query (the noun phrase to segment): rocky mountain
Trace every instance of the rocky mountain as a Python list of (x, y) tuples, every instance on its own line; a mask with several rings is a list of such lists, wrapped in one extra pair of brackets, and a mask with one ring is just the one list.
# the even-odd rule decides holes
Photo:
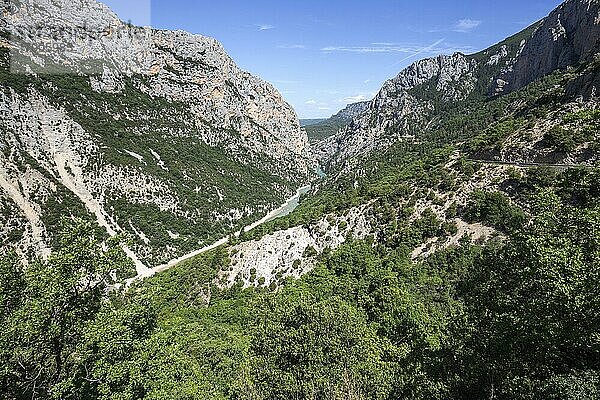
[(564, 69), (585, 60), (591, 60), (600, 48), (600, 7), (597, 1), (591, 0), (582, 1), (572, 0), (563, 3), (546, 18), (538, 24), (531, 36), (523, 44), (523, 49), (515, 60), (507, 65), (498, 78), (494, 88), (496, 93), (502, 93), (516, 90), (558, 69)]
[(369, 106), (369, 101), (362, 101), (364, 102), (359, 102), (347, 105), (345, 108), (341, 110), (329, 119), (338, 120), (344, 122), (349, 122), (356, 117), (364, 112)]
[[(600, 49), (600, 4), (593, 0), (568, 0), (541, 21), (503, 42), (477, 54), (467, 55), (457, 53), (418, 61), (384, 84), (377, 96), (371, 101), (366, 110), (352, 120), (345, 129), (315, 146), (315, 152), (323, 165), (335, 167), (367, 154), (376, 149), (384, 149), (397, 142), (418, 139), (424, 129), (435, 129), (440, 120), (440, 111), (461, 106), (468, 102), (483, 101), (491, 96), (505, 95), (523, 87), (555, 71), (577, 66), (584, 61), (590, 61)], [(587, 97), (593, 96), (592, 85), (588, 83)]]
[(324, 165), (336, 163), (390, 144), (404, 137), (411, 137), (413, 133), (412, 127), (421, 125), (426, 117), (434, 111), (432, 102), (418, 97), (414, 90), (431, 84), (433, 90), (440, 95), (444, 102), (463, 100), (475, 88), (477, 63), (464, 55), (458, 53), (451, 56), (442, 55), (435, 58), (418, 61), (403, 71), (395, 78), (386, 82), (375, 98), (368, 105), (363, 112), (354, 117), (347, 127), (336, 135), (317, 145), (315, 152)]
[(305, 126), (309, 138), (312, 143), (316, 143), (332, 136), (342, 129), (357, 116), (364, 112), (369, 107), (369, 102), (359, 102), (348, 105), (337, 113), (328, 118)]
[[(600, 23), (597, 17), (600, 3), (586, 0), (568, 0), (548, 17), (489, 49), (472, 55), (445, 55), (418, 61), (387, 82), (372, 101), (360, 106), (364, 110), (333, 135), (313, 143), (313, 150), (329, 173), (290, 219), (281, 221), (255, 235), (256, 240), (239, 246), (231, 253), (237, 262), (226, 278), (231, 283), (238, 277), (247, 287), (262, 279), (267, 285), (280, 282), (274, 277), (299, 276), (317, 264), (318, 252), (334, 250), (350, 238), (361, 240), (368, 238), (392, 251), (400, 242), (413, 260), (425, 258), (439, 250), (458, 245), (464, 237), (483, 242), (502, 234), (497, 224), (472, 218), (466, 210), (483, 192), (504, 198), (524, 209), (530, 208), (518, 182), (537, 179), (534, 167), (549, 168), (548, 174), (574, 166), (590, 169), (600, 160), (600, 97), (600, 48), (592, 39)], [(544, 74), (543, 69), (531, 74), (520, 70), (540, 47), (555, 48), (554, 36), (544, 36), (556, 22), (562, 10), (568, 10), (570, 19), (581, 21), (563, 34), (572, 39), (561, 50), (566, 54), (577, 54), (566, 64), (556, 64)], [(437, 220), (441, 227), (426, 234), (412, 232), (426, 220)], [(585, 51), (571, 49), (586, 38)], [(527, 80), (510, 79), (509, 74), (515, 77), (527, 75)], [(506, 79), (499, 90), (500, 75)], [(453, 227), (444, 233), (444, 225)]]
[(131, 26), (119, 20), (106, 6), (93, 0), (14, 0), (2, 3), (1, 35), (0, 149), (0, 196), (3, 243), (19, 241), (21, 251), (46, 254), (53, 245), (53, 234), (59, 229), (61, 216), (86, 216), (93, 219), (110, 234), (128, 233), (133, 239), (131, 256), (150, 266), (216, 239), (262, 216), (310, 179), (313, 169), (306, 133), (301, 129), (296, 114), (271, 85), (239, 69), (215, 39), (192, 34)]

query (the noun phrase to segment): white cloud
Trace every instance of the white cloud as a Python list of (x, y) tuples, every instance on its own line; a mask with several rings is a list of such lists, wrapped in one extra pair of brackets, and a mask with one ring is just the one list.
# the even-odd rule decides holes
[(319, 49), (325, 53), (343, 52), (352, 53), (367, 54), (372, 53), (407, 54), (409, 58), (422, 53), (431, 54), (450, 54), (456, 52), (468, 53), (474, 50), (472, 47), (444, 45), (445, 39), (441, 39), (432, 44), (423, 46), (422, 44), (406, 43), (373, 43), (369, 46), (330, 46)]
[(318, 107), (318, 110), (323, 110), (323, 111), (332, 109), (329, 107)]
[(288, 45), (290, 44), (286, 44), (284, 45), (279, 45), (278, 48), (285, 49), (305, 49), (306, 47), (305, 45), (299, 44), (294, 44)]
[(461, 32), (466, 33), (471, 31), (476, 28), (482, 24), (482, 21), (478, 20), (466, 19), (462, 19), (458, 21), (454, 27), (455, 32)]
[(443, 38), (428, 46), (420, 48), (415, 51), (411, 54), (396, 63), (397, 64), (401, 63), (420, 54), (424, 53), (428, 53), (435, 49), (438, 45), (442, 44), (445, 40), (445, 38)]
[(317, 101), (313, 100), (309, 100), (305, 102), (305, 104), (310, 105), (316, 105), (317, 103)]
[(364, 93), (359, 93), (353, 96), (348, 96), (342, 99), (337, 100), (338, 103), (346, 104), (353, 103), (361, 102), (370, 100), (375, 97), (376, 93), (374, 92), (362, 92)]
[(257, 27), (259, 31), (261, 31), (270, 30), (276, 28), (272, 25), (268, 24), (256, 24), (255, 26)]
[(362, 94), (361, 94), (354, 96), (350, 96), (343, 99), (344, 102), (356, 103), (357, 102), (365, 101), (369, 99), (366, 95)]
[(367, 79), (362, 83), (367, 84), (371, 82), (371, 79)]
[(371, 46), (330, 46), (322, 48), (321, 51), (326, 53), (339, 52), (366, 53), (393, 53), (398, 52), (407, 53), (411, 52), (413, 48), (404, 46), (392, 45), (379, 45), (375, 44)]

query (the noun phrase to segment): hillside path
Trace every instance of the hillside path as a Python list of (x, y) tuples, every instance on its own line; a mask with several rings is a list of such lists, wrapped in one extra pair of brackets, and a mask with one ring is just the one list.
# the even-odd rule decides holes
[[(126, 288), (136, 281), (145, 279), (159, 273), (167, 270), (183, 262), (202, 254), (215, 249), (229, 242), (229, 236), (226, 236), (209, 245), (172, 260), (165, 264), (152, 268), (147, 269), (136, 276), (127, 280)], [(312, 186), (308, 185), (297, 189), (296, 194), (289, 199), (276, 209), (271, 211), (263, 218), (243, 228), (243, 232), (248, 232), (261, 225), (268, 222), (283, 216), (287, 215), (297, 207), (300, 197), (304, 194), (306, 194)], [(241, 232), (235, 232), (234, 234), (237, 238)]]

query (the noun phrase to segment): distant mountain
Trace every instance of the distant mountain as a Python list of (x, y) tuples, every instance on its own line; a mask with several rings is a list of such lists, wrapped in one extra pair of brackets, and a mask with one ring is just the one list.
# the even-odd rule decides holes
[(306, 131), (310, 142), (313, 143), (318, 142), (334, 135), (347, 124), (342, 121), (329, 118), (309, 125), (303, 126)]
[(360, 102), (356, 103), (350, 104), (336, 114), (327, 119), (319, 120), (313, 120), (314, 123), (304, 124), (310, 141), (314, 143), (335, 135), (339, 130), (343, 128), (357, 116), (364, 112), (369, 105), (369, 102)]
[(321, 118), (319, 119), (300, 119), (300, 123), (302, 127), (306, 127), (312, 125), (317, 124), (326, 120), (325, 118)]
[(341, 121), (347, 123), (367, 110), (370, 104), (371, 103), (367, 101), (362, 101), (364, 102), (359, 102), (347, 105), (347, 106), (336, 114), (331, 117), (331, 119)]
[[(483, 102), (494, 96), (509, 94), (555, 71), (576, 67), (582, 62), (590, 62), (600, 49), (600, 4), (593, 0), (568, 0), (562, 4), (547, 17), (516, 35), (482, 52), (471, 55), (460, 54), (444, 55), (419, 61), (400, 72), (398, 76), (386, 82), (375, 98), (338, 133), (315, 145), (315, 150), (323, 165), (339, 165), (351, 160), (388, 147), (396, 142), (417, 139), (427, 130), (435, 130), (443, 120), (439, 113), (454, 107)], [(588, 87), (582, 94), (589, 98), (595, 86), (588, 81)]]
[(18, 241), (22, 252), (48, 253), (62, 216), (88, 216), (111, 234), (128, 233), (133, 239), (133, 249), (138, 258), (150, 266), (202, 245), (260, 217), (308, 181), (314, 167), (309, 153), (308, 140), (294, 111), (271, 85), (239, 69), (216, 40), (198, 35), (130, 26), (120, 21), (107, 7), (92, 0), (21, 0), (4, 4), (0, 43), (1, 69), (0, 164), (0, 237), (4, 243)]

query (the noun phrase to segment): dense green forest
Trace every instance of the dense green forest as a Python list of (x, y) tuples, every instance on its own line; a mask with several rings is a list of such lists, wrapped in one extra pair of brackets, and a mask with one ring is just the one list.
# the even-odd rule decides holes
[(555, 186), (539, 186), (530, 194), (532, 207), (528, 218), (518, 218), (503, 239), (477, 245), (467, 240), (419, 262), (412, 262), (402, 250), (411, 241), (410, 234), (390, 247), (366, 241), (350, 241), (332, 253), (322, 255), (318, 267), (298, 281), (289, 281), (277, 292), (261, 289), (217, 289), (213, 277), (229, 261), (223, 247), (168, 271), (124, 292), (114, 289), (106, 294), (112, 280), (131, 269), (115, 241), (101, 247), (89, 224), (66, 224), (59, 250), (45, 262), (35, 262), (24, 269), (12, 255), (2, 259), (0, 292), (2, 327), (0, 341), (1, 385), (6, 398), (200, 399), (213, 398), (263, 399), (300, 398), (354, 399), (432, 398), (591, 399), (600, 396), (600, 296), (600, 195), (598, 171), (568, 170), (554, 177)]
[(322, 120), (315, 120), (318, 122), (311, 123), (304, 126), (311, 144), (312, 143), (325, 139), (336, 134), (342, 128), (347, 125), (347, 121), (339, 119), (333, 118)]
[[(256, 229), (246, 238), (258, 237), (276, 229), (309, 223), (330, 212), (341, 213), (353, 206), (373, 200), (378, 239), (350, 240), (334, 251), (320, 253), (317, 267), (297, 281), (287, 280), (277, 291), (257, 288), (217, 288), (216, 273), (230, 264), (226, 247), (198, 257), (125, 290), (113, 284), (131, 274), (132, 268), (120, 249), (118, 237), (107, 244), (92, 223), (65, 221), (56, 252), (46, 261), (33, 261), (26, 268), (14, 254), (6, 254), (0, 263), (0, 325), (0, 383), (5, 399), (51, 398), (60, 399), (398, 399), (597, 399), (600, 395), (600, 170), (592, 168), (551, 169), (534, 167), (521, 173), (509, 172), (499, 191), (476, 190), (465, 206), (451, 208), (447, 214), (494, 227), (499, 235), (484, 243), (475, 243), (466, 236), (458, 245), (439, 250), (427, 258), (411, 260), (410, 251), (429, 238), (454, 234), (457, 227), (426, 209), (418, 220), (408, 219), (418, 198), (436, 198), (431, 190), (450, 192), (482, 168), (476, 157), (502, 145), (507, 135), (530, 124), (566, 99), (564, 90), (578, 73), (597, 66), (551, 75), (523, 90), (484, 104), (470, 100), (445, 111), (444, 124), (424, 133), (421, 143), (398, 142), (384, 153), (370, 156), (358, 163), (360, 174), (339, 175), (335, 171), (293, 214)], [(550, 131), (549, 145), (558, 147), (595, 138), (598, 112), (590, 110), (566, 115), (559, 127)], [(443, 167), (457, 150), (461, 155), (451, 172)], [(575, 120), (579, 130), (570, 129)], [(589, 132), (581, 139), (578, 132)]]
[[(239, 400), (320, 399), (488, 399), (525, 400), (600, 399), (600, 168), (596, 162), (600, 141), (600, 111), (596, 102), (579, 99), (586, 82), (600, 82), (600, 57), (553, 73), (504, 96), (489, 96), (490, 81), (506, 66), (487, 62), (504, 45), (515, 55), (534, 26), (483, 53), (469, 56), (478, 67), (477, 86), (469, 96), (448, 102), (430, 80), (407, 93), (430, 104), (419, 121), (386, 125), (390, 146), (327, 165), (327, 176), (315, 184), (293, 213), (231, 238), (230, 245), (345, 214), (354, 207), (368, 205), (368, 219), (374, 230), (360, 240), (349, 235), (341, 246), (318, 253), (312, 246), (305, 249), (316, 258), (315, 267), (298, 279), (285, 279), (270, 287), (226, 287), (217, 278), (230, 268), (230, 247), (223, 246), (125, 288), (123, 283), (135, 270), (122, 245), (136, 246), (135, 239), (126, 235), (108, 239), (79, 201), (63, 186), (47, 202), (44, 218), (54, 239), (52, 254), (46, 259), (27, 258), (11, 249), (0, 254), (0, 399), (234, 399)], [(97, 135), (104, 148), (105, 161), (132, 169), (143, 168), (171, 183), (178, 195), (197, 213), (194, 223), (147, 206), (135, 206), (117, 197), (108, 201), (119, 223), (135, 218), (159, 250), (175, 243), (164, 228), (177, 229), (185, 242), (177, 251), (190, 250), (256, 219), (257, 209), (234, 225), (214, 219), (210, 202), (228, 207), (277, 203), (294, 184), (260, 169), (261, 164), (274, 162), (244, 153), (233, 159), (229, 152), (200, 143), (198, 137), (172, 134), (188, 132), (187, 110), (180, 103), (150, 98), (134, 86), (138, 77), (128, 78), (124, 95), (94, 93), (84, 77), (62, 76), (20, 77), (0, 68), (0, 78), (13, 80), (6, 96), (38, 89), (54, 103), (64, 103), (69, 116)], [(502, 165), (500, 157), (535, 141), (534, 150), (543, 155), (535, 163)], [(494, 233), (478, 241), (468, 234), (446, 246), (430, 246), (457, 235), (459, 223), (480, 224)], [(306, 128), (313, 142), (336, 133), (344, 125), (330, 119)], [(133, 148), (150, 161), (154, 148), (170, 163), (168, 171), (157, 165), (143, 166), (119, 149)], [(197, 194), (192, 184), (197, 181), (233, 194), (224, 203), (217, 192)], [(148, 118), (115, 119), (110, 117), (126, 108), (137, 113), (149, 108), (155, 111)], [(582, 149), (569, 166), (553, 164), (554, 159), (562, 160)], [(427, 256), (413, 256), (414, 248), (429, 244)], [(21, 164), (37, 168), (34, 160), (24, 159)], [(246, 182), (261, 182), (262, 191)]]

